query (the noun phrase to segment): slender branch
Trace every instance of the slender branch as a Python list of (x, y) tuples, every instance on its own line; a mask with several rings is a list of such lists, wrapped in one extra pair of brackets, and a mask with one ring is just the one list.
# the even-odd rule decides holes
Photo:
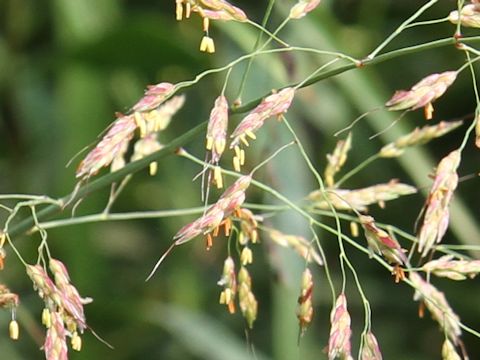
[[(87, 195), (122, 179), (126, 176), (139, 171), (149, 166), (152, 161), (157, 161), (165, 157), (173, 154), (176, 149), (184, 145), (205, 130), (206, 126), (206, 122), (204, 122), (180, 136), (158, 151), (142, 159), (130, 163), (121, 169), (115, 172), (107, 174), (80, 187), (69, 194), (58, 200), (58, 204), (53, 204), (43, 209), (37, 213), (37, 217), (38, 221), (42, 221), (50, 217), (54, 214), (71, 206), (78, 200), (82, 199)], [(11, 237), (22, 233), (31, 229), (34, 225), (33, 218), (30, 216), (16, 224), (9, 229), (9, 233)]]

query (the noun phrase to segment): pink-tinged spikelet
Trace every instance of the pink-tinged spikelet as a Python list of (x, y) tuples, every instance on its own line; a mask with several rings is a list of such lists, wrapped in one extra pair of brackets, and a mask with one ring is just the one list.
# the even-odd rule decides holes
[(47, 331), (45, 342), (43, 347), (44, 349), (46, 360), (68, 360), (68, 351), (66, 339), (67, 331), (61, 315), (54, 311), (51, 315), (51, 324)]
[(136, 128), (136, 124), (133, 115), (121, 115), (111, 126), (100, 142), (88, 154), (80, 164), (76, 172), (76, 178), (87, 178), (97, 173), (102, 168), (110, 165), (114, 159), (124, 155), (129, 142), (132, 138)]
[(348, 360), (353, 360), (351, 353), (351, 337), (352, 333), (351, 326), (351, 319), (347, 309), (347, 302), (345, 294), (343, 292), (336, 300), (334, 309), (332, 310), (330, 319), (331, 321), (331, 326), (328, 349), (328, 359), (333, 360), (337, 358)]
[(152, 110), (156, 108), (161, 104), (162, 104), (167, 97), (172, 94), (175, 88), (175, 85), (167, 82), (163, 82), (155, 85), (150, 85), (145, 92), (144, 96), (133, 106), (133, 110), (137, 112), (143, 112)]
[(361, 360), (382, 360), (383, 358), (376, 338), (373, 333), (369, 331), (363, 337), (363, 341), (364, 341), (362, 350), (361, 355)]
[(427, 120), (432, 119), (433, 109), (432, 102), (433, 102), (445, 93), (455, 80), (458, 74), (456, 71), (448, 71), (446, 72), (432, 74), (426, 77), (416, 84), (409, 91), (402, 90), (396, 91), (391, 99), (385, 104), (390, 111), (399, 110), (414, 110), (425, 107), (425, 116)]
[(480, 28), (480, 5), (478, 2), (472, 1), (473, 2), (462, 7), (459, 14), (458, 10), (452, 11), (449, 15), (448, 19), (451, 23), (456, 24), (460, 23), (461, 25), (465, 27)]
[(211, 112), (208, 125), (206, 137), (206, 147), (211, 153), (211, 162), (217, 165), (225, 149), (228, 123), (228, 103), (226, 97), (222, 95), (216, 99), (215, 104)]
[(449, 221), (449, 207), (454, 191), (457, 187), (458, 181), (457, 169), (460, 163), (461, 157), (461, 151), (455, 150), (441, 160), (438, 166), (435, 174), (434, 183), (431, 189), (426, 202), (426, 208), (423, 223), (418, 236), (418, 250), (422, 253), (422, 257), (426, 256), (435, 244), (439, 243), (443, 237), (448, 227)]
[(320, 4), (321, 0), (300, 0), (291, 8), (289, 17), (292, 19), (299, 19), (303, 17), (313, 10)]

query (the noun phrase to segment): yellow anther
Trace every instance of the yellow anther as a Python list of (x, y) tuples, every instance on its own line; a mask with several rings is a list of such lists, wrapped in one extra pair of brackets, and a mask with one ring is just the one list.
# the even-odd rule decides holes
[(245, 135), (246, 134), (243, 134), (239, 136), (240, 139), (243, 144), (248, 147), (249, 145), (248, 141)]
[(244, 247), (241, 253), (240, 260), (243, 266), (253, 263), (253, 254), (250, 248), (246, 247)]
[(226, 145), (226, 141), (224, 139), (220, 139), (215, 142), (215, 148), (218, 154), (222, 154), (224, 152)]
[(139, 112), (135, 112), (134, 115), (134, 117), (137, 127), (139, 127), (140, 131), (140, 136), (143, 138), (146, 134), (146, 125), (144, 120), (142, 116)]
[(209, 28), (209, 18), (205, 17), (203, 19), (203, 30), (204, 32), (208, 32)]
[(225, 295), (225, 291), (222, 291), (220, 294), (220, 296), (219, 303), (222, 304), (226, 304)]
[(12, 319), (9, 325), (9, 335), (12, 340), (18, 340), (19, 336), (19, 326), (17, 321)]
[(191, 6), (190, 2), (188, 2), (187, 1), (186, 6), (185, 16), (187, 19), (190, 18), (191, 12)]
[(176, 20), (180, 21), (181, 20), (182, 20), (183, 15), (183, 11), (182, 0), (177, 0), (176, 3)]
[(77, 332), (75, 332), (72, 337), (71, 342), (72, 349), (76, 351), (80, 351), (82, 347), (82, 340), (80, 336), (79, 336)]
[(234, 148), (235, 154), (236, 157), (240, 157), (240, 147), (237, 145), (236, 144)]
[(216, 166), (214, 169), (214, 178), (217, 188), (219, 189), (223, 188), (223, 178), (221, 172), (221, 170), (219, 166)]
[(212, 150), (214, 142), (212, 137), (211, 136), (207, 136), (206, 141), (206, 149), (208, 150)]
[(213, 39), (207, 36), (204, 36), (202, 39), (200, 46), (200, 51), (202, 52), (213, 53), (215, 52), (215, 48), (214, 44)]
[(424, 113), (426, 120), (431, 120), (433, 118), (433, 114), (434, 110), (433, 105), (430, 103), (428, 103), (424, 108)]
[(44, 308), (42, 312), (42, 324), (45, 325), (46, 328), (50, 328), (51, 326), (51, 314), (49, 310), (50, 309)]
[(257, 230), (253, 230), (251, 233), (250, 238), (251, 236), (251, 242), (254, 244), (258, 242), (258, 234)]
[(256, 135), (251, 131), (250, 130), (246, 130), (245, 133), (247, 136), (254, 140), (256, 139)]
[(239, 157), (235, 156), (234, 158), (233, 156), (233, 164), (235, 171), (240, 172), (241, 168), (240, 161)]
[(149, 165), (149, 174), (152, 176), (156, 175), (158, 168), (158, 163), (156, 162), (151, 162)]
[(242, 149), (241, 148), (240, 155), (240, 164), (242, 167), (245, 163), (245, 151)]
[(352, 236), (354, 237), (358, 237), (359, 235), (359, 230), (358, 225), (357, 223), (352, 221), (351, 223), (350, 221), (350, 231)]

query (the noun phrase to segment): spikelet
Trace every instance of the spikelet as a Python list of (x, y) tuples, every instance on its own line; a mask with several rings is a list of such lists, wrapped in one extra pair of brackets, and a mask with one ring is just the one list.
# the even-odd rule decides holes
[(445, 339), (444, 343), (442, 347), (442, 360), (463, 360), (460, 356), (456, 351), (454, 346), (449, 339)]
[(247, 269), (243, 266), (239, 269), (238, 278), (238, 288), (239, 306), (241, 310), (243, 316), (247, 322), (249, 328), (253, 328), (253, 324), (256, 319), (258, 310), (258, 304), (256, 299), (252, 291), (252, 281)]
[(304, 237), (293, 235), (288, 235), (281, 232), (270, 228), (267, 232), (272, 241), (279, 245), (284, 247), (291, 248), (295, 251), (308, 262), (314, 261), (319, 265), (323, 265), (323, 262), (320, 256), (317, 252), (313, 247), (311, 242), (307, 241)]
[(383, 147), (382, 148), (379, 153), (380, 157), (388, 158), (395, 157), (402, 155), (406, 148), (413, 146), (425, 144), (431, 140), (442, 136), (457, 128), (464, 123), (461, 121), (457, 121), (449, 122), (443, 121), (433, 126), (425, 126), (421, 128), (417, 128), (410, 133), (401, 137), (394, 142), (388, 144)]
[(449, 221), (449, 205), (458, 183), (458, 176), (456, 171), (459, 165), (461, 158), (461, 154), (459, 150), (455, 150), (441, 160), (438, 166), (435, 174), (434, 183), (431, 189), (426, 202), (426, 207), (424, 219), (418, 237), (418, 249), (424, 258), (435, 244), (439, 243), (443, 237), (448, 227)]
[(369, 331), (365, 334), (362, 335), (363, 342), (363, 346), (360, 359), (363, 360), (382, 360), (383, 358), (376, 338), (373, 333)]
[(378, 228), (373, 217), (361, 215), (359, 218), (361, 224), (364, 230), (371, 256), (375, 253), (382, 254), (390, 263), (398, 265), (405, 265), (407, 261), (404, 251), (396, 239), (395, 239), (382, 229)]
[(331, 326), (328, 349), (328, 359), (333, 360), (337, 358), (344, 360), (353, 360), (351, 353), (351, 337), (352, 333), (351, 326), (351, 319), (347, 309), (347, 300), (345, 295), (343, 292), (337, 299), (330, 315)]
[(458, 73), (455, 71), (449, 71), (445, 72), (432, 74), (426, 77), (416, 84), (409, 91), (402, 90), (396, 91), (392, 98), (385, 104), (389, 111), (402, 110), (415, 110), (424, 107), (425, 109), (425, 116), (427, 120), (432, 119), (433, 108), (432, 103), (437, 99), (444, 94), (448, 87), (452, 85), (456, 78)]
[(62, 317), (59, 313), (53, 312), (51, 315), (51, 326), (47, 329), (47, 333), (45, 341), (43, 348), (45, 352), (46, 360), (68, 360), (68, 350), (66, 336), (67, 338), (67, 331), (64, 324)]
[(203, 216), (181, 228), (174, 237), (175, 245), (179, 245), (189, 241), (201, 234), (207, 235), (218, 227), (227, 218), (242, 205), (245, 199), (245, 190), (249, 187), (251, 180), (251, 175), (246, 175), (241, 177), (224, 192), (215, 204), (209, 207)]
[(225, 304), (229, 311), (232, 315), (235, 311), (235, 303), (234, 303), (237, 292), (237, 283), (235, 271), (235, 264), (232, 258), (228, 256), (224, 263), (223, 271), (221, 279), (216, 283), (224, 288), (223, 289), (220, 295), (220, 304)]
[(97, 173), (102, 168), (110, 165), (114, 159), (122, 157), (126, 150), (136, 128), (136, 124), (133, 115), (119, 115), (118, 119), (112, 124), (110, 128), (100, 142), (90, 152), (80, 164), (76, 172), (76, 178), (87, 178)]
[(167, 82), (163, 82), (155, 85), (149, 85), (146, 90), (144, 95), (133, 107), (134, 112), (145, 112), (150, 111), (155, 109), (165, 101), (167, 97), (171, 95), (175, 89), (175, 85)]
[(428, 262), (422, 266), (422, 270), (427, 273), (431, 273), (438, 277), (445, 277), (454, 280), (464, 280), (468, 278), (472, 279), (477, 276), (480, 271), (480, 260), (453, 260), (453, 255), (445, 255), (438, 259), (434, 260)]
[(303, 17), (308, 13), (312, 11), (319, 5), (321, 0), (300, 0), (291, 8), (289, 16), (292, 19), (299, 19)]
[(414, 297), (414, 300), (419, 300), (423, 301), (425, 305), (431, 313), (433, 319), (437, 321), (445, 334), (454, 344), (458, 344), (459, 338), (461, 334), (460, 319), (450, 306), (447, 301), (444, 294), (437, 289), (431, 284), (423, 280), (421, 276), (414, 272), (411, 272), (409, 278), (416, 290)]
[(17, 307), (19, 303), (19, 296), (16, 294), (11, 292), (9, 288), (2, 284), (0, 284), (0, 308), (6, 308), (13, 309)]
[(239, 171), (245, 160), (245, 154), (243, 148), (242, 150), (240, 145), (249, 146), (249, 138), (254, 140), (256, 137), (255, 133), (260, 129), (268, 118), (276, 116), (278, 117), (287, 112), (292, 102), (295, 92), (295, 88), (285, 88), (268, 96), (244, 118), (240, 122), (231, 135), (232, 140), (230, 144), (230, 148), (235, 150), (235, 155), (233, 159), (233, 164), (236, 171)]
[(347, 139), (338, 141), (335, 148), (333, 153), (327, 155), (327, 165), (324, 174), (326, 185), (330, 187), (334, 185), (334, 178), (335, 174), (339, 172), (345, 163), (347, 159), (347, 154), (351, 148), (351, 144), (352, 140), (351, 133), (348, 133)]
[(454, 11), (450, 13), (448, 18), (451, 23), (456, 24), (460, 23), (461, 25), (465, 27), (480, 28), (480, 4), (476, 3), (464, 5), (459, 14), (458, 10)]
[[(380, 184), (364, 188), (351, 190), (343, 189), (329, 189), (325, 192), (318, 190), (311, 192), (307, 197), (313, 207), (321, 209), (329, 209), (331, 203), (337, 210), (347, 210), (352, 208), (358, 211), (366, 211), (370, 205), (377, 204), (383, 207), (385, 202), (397, 199), (401, 196), (413, 194), (417, 192), (416, 188), (406, 184), (400, 183), (395, 178), (389, 182), (384, 184)], [(327, 196), (329, 202), (325, 201)]]
[(309, 269), (307, 267), (302, 274), (301, 291), (298, 301), (297, 312), (297, 317), (299, 321), (301, 331), (303, 335), (303, 333), (311, 322), (313, 317), (313, 305), (312, 301), (313, 293), (313, 277)]

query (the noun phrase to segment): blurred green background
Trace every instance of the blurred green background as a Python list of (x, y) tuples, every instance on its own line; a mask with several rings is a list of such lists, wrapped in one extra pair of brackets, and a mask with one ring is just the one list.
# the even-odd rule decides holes
[[(114, 119), (114, 112), (128, 111), (150, 83), (186, 81), (206, 69), (223, 65), (252, 49), (258, 32), (249, 25), (213, 22), (211, 33), (218, 49), (214, 56), (198, 52), (202, 23), (196, 15), (190, 21), (175, 22), (175, 0), (0, 0), (0, 192), (43, 194), (60, 198), (74, 188), (76, 160), (68, 169), (64, 166), (77, 152), (94, 141), (100, 132)], [(71, 359), (253, 359), (252, 348), (257, 359), (324, 359), (328, 339), (331, 296), (323, 271), (315, 269), (315, 321), (299, 344), (295, 310), (303, 261), (290, 252), (272, 246), (266, 239), (254, 249), (255, 262), (250, 268), (260, 312), (253, 331), (247, 331), (241, 315), (230, 316), (218, 302), (220, 274), (227, 251), (221, 240), (207, 253), (201, 238), (174, 250), (151, 281), (144, 283), (146, 276), (177, 230), (194, 217), (177, 218), (88, 224), (50, 230), (48, 240), (53, 256), (65, 262), (80, 293), (95, 300), (85, 308), (89, 325), (116, 349), (112, 351), (87, 332), (81, 353), (70, 353)], [(380, 107), (396, 89), (407, 88), (430, 73), (456, 69), (464, 63), (464, 55), (451, 46), (402, 57), (371, 67), (355, 70), (300, 91), (288, 116), (316, 165), (323, 170), (326, 153), (331, 152), (337, 139), (333, 135), (362, 113)], [(341, 51), (360, 59), (371, 51), (425, 1), (347, 0), (324, 0), (318, 10), (301, 20), (293, 22), (279, 34), (291, 44)], [(373, 328), (386, 359), (439, 359), (443, 336), (429, 316), (420, 321), (410, 287), (394, 283), (386, 271), (354, 249), (346, 248), (373, 308)], [(420, 187), (424, 192), (389, 204), (385, 210), (374, 207), (371, 212), (379, 221), (393, 224), (410, 232), (424, 201), (434, 165), (460, 143), (466, 126), (426, 147), (411, 150), (398, 161), (379, 160), (345, 184), (349, 189), (397, 179)], [(191, 180), (201, 169), (186, 160), (171, 156), (160, 163), (157, 176), (139, 172), (113, 207), (114, 212), (172, 209), (200, 206), (200, 182)], [(22, 334), (19, 342), (13, 342), (6, 336), (10, 313), (0, 312), (0, 359), (40, 359), (44, 330), (39, 322), (42, 305), (21, 265), (9, 251), (5, 270), (0, 273), (0, 280), (21, 296), (19, 315)], [(305, 77), (328, 58), (292, 53), (274, 56), (262, 56), (255, 60), (243, 96), (244, 102)], [(388, 142), (425, 122), (421, 111), (408, 114), (395, 127), (372, 141), (367, 138), (387, 127), (399, 115), (377, 110), (353, 128), (354, 147), (346, 167), (352, 168)], [(160, 140), (165, 143), (207, 119), (211, 108), (223, 85), (225, 73), (208, 77), (185, 91), (187, 102)], [(461, 182), (452, 209), (452, 224), (445, 243), (480, 245), (478, 177)], [(315, 181), (293, 147), (284, 152), (257, 175), (292, 199), (299, 199), (315, 188)], [(468, 326), (480, 329), (479, 280), (457, 283), (435, 280), (435, 284), (446, 293), (451, 304)], [(475, 109), (471, 78), (466, 70), (443, 98), (436, 103), (435, 121), (468, 117)], [(291, 138), (283, 127), (272, 121), (247, 152), (249, 169)], [(450, 36), (455, 28), (449, 23), (408, 29), (385, 50), (393, 49)], [(363, 308), (351, 275), (346, 289), (354, 329), (353, 346), (357, 352), (363, 321)], [(295, 213), (282, 213), (267, 222), (285, 232), (310, 236), (308, 227)], [(102, 212), (108, 198), (108, 189), (86, 198), (77, 210), (77, 215)], [(339, 291), (340, 279), (336, 240), (329, 235), (320, 233)], [(478, 173), (479, 153), (471, 140), (463, 155), (460, 176)], [(26, 260), (34, 263), (39, 242), (38, 235), (14, 239)], [(268, 1), (235, 1), (255, 21), (260, 23)], [(442, 1), (422, 16), (423, 20), (444, 17), (457, 6), (454, 0)], [(268, 27), (272, 30), (279, 24), (294, 1), (277, 1)], [(228, 99), (236, 98), (244, 63), (233, 72), (227, 91)], [(472, 359), (480, 358), (479, 339), (466, 333), (463, 337)], [(272, 199), (252, 188), (247, 201), (273, 203)], [(201, 136), (186, 148), (203, 159), (203, 140)]]

